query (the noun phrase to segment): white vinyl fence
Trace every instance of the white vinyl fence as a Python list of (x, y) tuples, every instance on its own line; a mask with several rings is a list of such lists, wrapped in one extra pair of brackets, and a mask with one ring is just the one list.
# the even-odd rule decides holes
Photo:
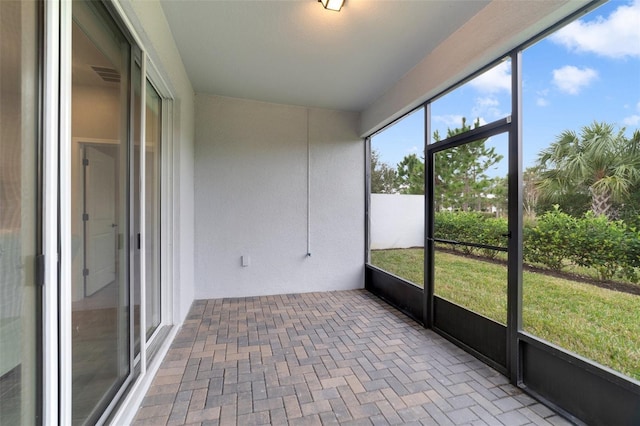
[(371, 194), (370, 213), (370, 247), (373, 250), (379, 249), (424, 247), (424, 195), (376, 194)]

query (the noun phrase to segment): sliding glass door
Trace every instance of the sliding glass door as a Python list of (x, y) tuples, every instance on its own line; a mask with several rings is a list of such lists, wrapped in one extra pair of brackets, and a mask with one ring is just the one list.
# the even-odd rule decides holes
[(162, 99), (152, 84), (147, 79), (146, 86), (145, 167), (144, 183), (145, 187), (145, 251), (146, 337), (148, 340), (161, 323), (161, 297), (160, 232), (160, 193), (161, 187), (160, 182), (162, 119)]
[(74, 424), (94, 423), (104, 411), (130, 376), (131, 368), (130, 255), (130, 127), (130, 68), (131, 46), (102, 4), (95, 2), (73, 2), (72, 59), (72, 151), (73, 155), (72, 178), (72, 254), (73, 260), (72, 302), (72, 412)]
[(40, 354), (39, 325), (40, 312), (39, 301), (40, 288), (37, 283), (36, 257), (41, 251), (41, 228), (39, 214), (39, 171), (38, 126), (39, 108), (38, 104), (39, 50), (39, 5), (35, 2), (12, 2), (0, 1), (0, 425), (27, 425), (39, 423), (40, 413), (37, 397), (41, 372), (38, 367)]
[[(160, 205), (162, 98), (145, 74), (145, 56), (108, 2), (73, 1), (62, 6), (54, 2), (0, 1), (0, 425), (32, 425), (58, 418), (66, 424), (95, 424), (107, 417), (144, 366), (136, 356), (135, 345), (142, 342), (144, 348), (161, 324)], [(71, 64), (70, 93), (65, 68), (68, 60)], [(71, 121), (67, 121), (66, 108), (71, 103)], [(46, 261), (42, 250), (45, 241), (48, 249)], [(71, 51), (65, 49), (70, 36)], [(72, 19), (66, 24), (67, 12)]]
[(144, 54), (121, 29), (106, 6), (98, 2), (78, 2), (73, 3), (72, 49), (73, 53), (72, 100), (72, 247), (73, 267), (72, 294), (72, 412), (74, 424), (94, 423), (106, 412), (132, 379), (145, 345), (160, 323), (160, 155), (162, 120), (162, 99), (145, 75)]
[[(134, 123), (133, 180), (133, 212), (134, 240), (132, 275), (134, 286), (134, 319), (135, 355), (140, 354), (140, 341), (148, 341), (160, 324), (161, 295), (160, 290), (160, 275), (161, 271), (160, 256), (160, 153), (162, 126), (162, 99), (150, 81), (146, 79), (145, 103), (141, 99), (142, 78), (140, 64), (136, 59), (133, 69), (134, 93), (133, 102), (134, 116), (138, 116), (141, 108), (145, 107), (144, 158), (141, 158), (141, 135), (139, 123)], [(145, 332), (141, 334), (141, 296), (144, 285), (145, 299)], [(141, 272), (142, 265), (143, 245), (144, 247), (144, 275)], [(144, 176), (141, 176), (142, 160), (144, 160)], [(144, 284), (140, 279), (144, 277)]]

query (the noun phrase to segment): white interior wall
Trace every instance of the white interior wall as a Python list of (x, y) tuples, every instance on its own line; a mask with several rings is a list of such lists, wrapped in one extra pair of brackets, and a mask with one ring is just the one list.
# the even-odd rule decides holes
[[(197, 299), (207, 298), (234, 297), (363, 288), (364, 234), (364, 165), (363, 142), (358, 136), (359, 114), (275, 104), (198, 94), (196, 98), (196, 141), (195, 180), (196, 220), (195, 295)], [(311, 151), (310, 210), (310, 248), (311, 256), (307, 256), (307, 134)], [(241, 256), (249, 256), (250, 266), (241, 266)]]
[(167, 247), (164, 242), (162, 248), (171, 250), (173, 255), (173, 320), (177, 325), (184, 320), (194, 299), (194, 114), (194, 93), (163, 11), (159, 2), (145, 1), (119, 0), (119, 4), (139, 37), (151, 63), (158, 72), (162, 82), (155, 82), (166, 86), (173, 99), (173, 164), (173, 178), (171, 183), (174, 199), (170, 200), (173, 213), (173, 246)]

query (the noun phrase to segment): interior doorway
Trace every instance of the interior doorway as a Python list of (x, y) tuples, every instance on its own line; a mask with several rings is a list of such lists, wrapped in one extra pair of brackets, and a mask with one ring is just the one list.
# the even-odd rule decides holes
[(109, 285), (114, 283), (118, 270), (117, 255), (119, 233), (116, 217), (118, 194), (118, 145), (112, 144), (83, 144), (82, 148), (83, 180), (82, 190), (83, 194), (83, 254), (84, 298), (89, 297)]

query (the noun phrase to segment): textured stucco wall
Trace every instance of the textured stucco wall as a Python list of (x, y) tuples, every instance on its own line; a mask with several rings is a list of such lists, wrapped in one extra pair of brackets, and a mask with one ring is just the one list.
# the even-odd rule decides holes
[[(358, 136), (358, 114), (260, 102), (198, 94), (196, 98), (196, 152), (195, 169), (196, 219), (195, 298), (235, 297), (359, 288), (363, 287), (364, 235), (364, 165), (363, 142)], [(310, 145), (310, 258), (307, 254), (307, 137)], [(250, 256), (250, 266), (241, 266), (241, 256)]]

